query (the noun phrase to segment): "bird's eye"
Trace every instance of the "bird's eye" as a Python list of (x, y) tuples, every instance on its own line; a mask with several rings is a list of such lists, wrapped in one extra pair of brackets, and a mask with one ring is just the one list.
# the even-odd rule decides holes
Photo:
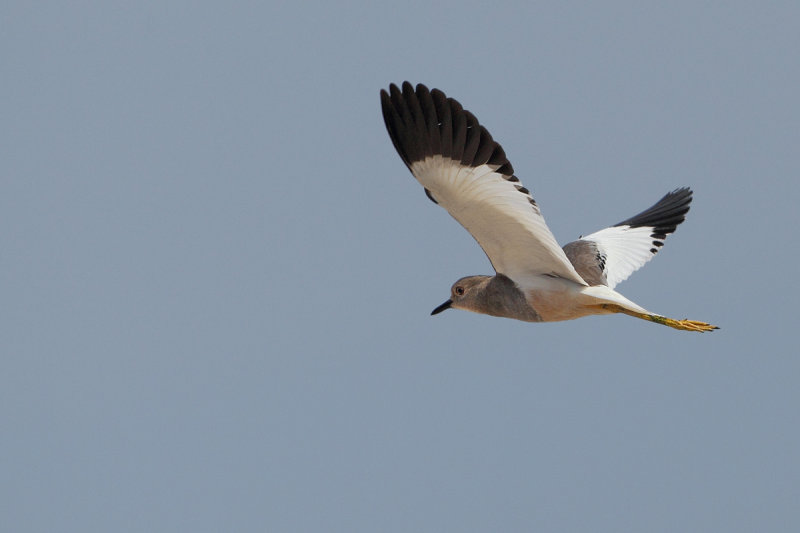
[(455, 294), (460, 296), (464, 294), (464, 288), (460, 286), (456, 286), (454, 290)]

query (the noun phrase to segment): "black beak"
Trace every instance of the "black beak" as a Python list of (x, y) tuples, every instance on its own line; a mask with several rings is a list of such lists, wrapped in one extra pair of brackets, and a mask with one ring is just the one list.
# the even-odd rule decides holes
[(452, 300), (448, 299), (447, 301), (437, 307), (431, 312), (431, 316), (435, 315), (442, 312), (443, 311), (450, 308), (452, 304)]

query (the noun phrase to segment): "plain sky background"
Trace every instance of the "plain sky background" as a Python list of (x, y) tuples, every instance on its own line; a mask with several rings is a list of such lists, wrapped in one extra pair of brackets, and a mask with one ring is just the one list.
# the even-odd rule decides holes
[[(798, 202), (800, 198), (800, 8), (796, 2), (170, 2), (9, 2), (0, 6), (0, 339), (0, 529), (10, 532), (179, 531), (371, 532), (588, 531), (797, 531), (800, 527), (800, 362), (797, 346)], [(429, 317), (460, 276), (492, 272), (482, 250), (446, 212), (429, 202), (392, 147), (381, 118), (378, 90), (407, 79), (440, 88), (475, 113), (503, 147), (561, 243), (634, 215), (677, 186), (691, 185), (696, 196), (687, 220), (655, 259), (617, 289), (654, 312), (715, 322), (723, 329), (703, 336), (621, 316), (593, 317), (563, 323), (531, 324), (453, 311)]]

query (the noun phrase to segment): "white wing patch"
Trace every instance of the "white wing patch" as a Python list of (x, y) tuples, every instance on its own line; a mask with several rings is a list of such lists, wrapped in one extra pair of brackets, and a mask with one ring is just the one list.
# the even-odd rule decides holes
[(613, 289), (617, 284), (623, 281), (653, 258), (659, 247), (657, 242), (663, 245), (663, 241), (654, 241), (652, 234), (654, 228), (645, 226), (641, 227), (632, 227), (624, 225), (610, 227), (581, 238), (581, 240), (594, 242), (604, 262), (603, 269), (605, 273), (608, 287)]
[[(649, 261), (662, 247), (667, 236), (673, 233), (684, 220), (692, 199), (692, 191), (688, 188), (679, 188), (667, 194), (652, 206), (644, 211), (617, 224), (583, 237), (575, 242), (586, 241), (593, 242), (597, 249), (597, 265), (606, 277), (606, 285), (612, 289)], [(571, 247), (574, 242), (566, 246)]]
[(400, 88), (392, 84), (389, 91), (381, 91), (382, 111), (387, 130), (398, 153), (431, 198), (443, 207), (474, 236), (487, 255), (496, 271), (519, 283), (532, 276), (555, 276), (586, 285), (552, 235), (528, 190), (520, 184), (503, 150), (474, 116), (456, 101), (437, 89), (430, 91), (421, 83), (415, 87), (405, 81)]
[(585, 281), (579, 276), (552, 234), (527, 190), (517, 181), (511, 181), (487, 164), (472, 167), (463, 165), (457, 161), (437, 155), (410, 164), (411, 171), (420, 183), (429, 190), (434, 199), (470, 232), (486, 253), (496, 271), (519, 283), (529, 276), (554, 275), (585, 285)]

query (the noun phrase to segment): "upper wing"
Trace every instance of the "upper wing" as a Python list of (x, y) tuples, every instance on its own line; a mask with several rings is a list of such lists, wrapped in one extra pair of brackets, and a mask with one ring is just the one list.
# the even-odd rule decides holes
[(680, 188), (666, 195), (654, 205), (643, 212), (613, 226), (586, 236), (565, 246), (564, 251), (579, 273), (592, 285), (604, 284), (613, 289), (619, 283), (627, 278), (652, 258), (663, 245), (666, 236), (674, 232), (679, 224), (683, 222), (692, 199), (692, 191), (688, 188)]
[(484, 250), (496, 271), (516, 281), (531, 275), (554, 275), (585, 285), (546, 225), (538, 207), (528, 191), (513, 174), (513, 169), (500, 146), (470, 112), (463, 109), (460, 104), (437, 89), (429, 91), (422, 83), (415, 88), (406, 81), (401, 90), (392, 83), (389, 93), (381, 91), (382, 110), (387, 129), (397, 151), (432, 200), (443, 207), (470, 232)]

